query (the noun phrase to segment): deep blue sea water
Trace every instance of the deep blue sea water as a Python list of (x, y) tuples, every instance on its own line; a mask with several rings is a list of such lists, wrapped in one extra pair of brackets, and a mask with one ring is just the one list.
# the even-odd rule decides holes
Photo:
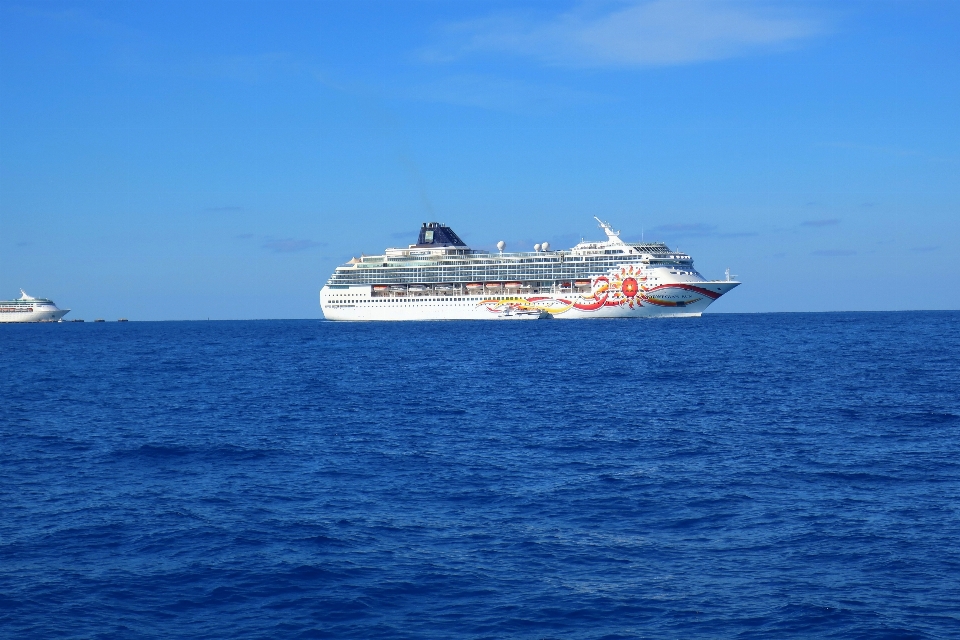
[(341, 323), (302, 321), (124, 323), (0, 326), (0, 635), (5, 637), (384, 638), (960, 638), (960, 312), (710, 315), (697, 319), (521, 322)]

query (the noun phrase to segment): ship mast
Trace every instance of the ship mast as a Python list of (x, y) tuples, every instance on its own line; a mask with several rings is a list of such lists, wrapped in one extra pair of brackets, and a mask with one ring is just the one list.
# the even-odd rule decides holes
[(612, 244), (618, 244), (622, 245), (625, 244), (619, 237), (620, 231), (614, 231), (609, 223), (602, 221), (597, 216), (593, 216), (599, 224), (600, 228), (604, 230), (609, 242)]

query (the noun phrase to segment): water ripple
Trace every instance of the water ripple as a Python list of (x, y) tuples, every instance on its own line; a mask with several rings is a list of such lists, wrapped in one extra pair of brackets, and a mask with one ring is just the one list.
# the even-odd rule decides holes
[(7, 353), (31, 353), (31, 358), (0, 361), (4, 411), (0, 416), (0, 635), (12, 637), (385, 638), (576, 638), (699, 637), (960, 638), (960, 339), (960, 312), (931, 313), (716, 315), (690, 320), (602, 322), (337, 324), (312, 321), (1, 326), (0, 343)]

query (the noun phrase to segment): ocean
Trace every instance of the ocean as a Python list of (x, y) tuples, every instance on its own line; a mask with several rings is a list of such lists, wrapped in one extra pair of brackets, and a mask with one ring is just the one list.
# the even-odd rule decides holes
[(318, 321), (156, 322), (0, 326), (0, 636), (8, 638), (856, 638), (960, 638), (960, 312), (715, 314), (687, 319), (507, 322), (339, 323)]

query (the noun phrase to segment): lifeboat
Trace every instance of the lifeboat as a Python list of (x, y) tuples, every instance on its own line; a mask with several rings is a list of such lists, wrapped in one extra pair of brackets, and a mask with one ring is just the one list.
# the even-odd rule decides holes
[(377, 291), (379, 292), (388, 290), (388, 286), (386, 285), (373, 285), (373, 291)]
[(521, 283), (517, 282), (507, 282), (504, 287), (508, 288), (517, 289), (521, 287)]
[(529, 290), (533, 288), (532, 285), (526, 284), (524, 284), (520, 286), (519, 289), (524, 290)]
[(406, 287), (400, 286), (392, 286), (388, 289), (393, 292), (404, 292), (406, 291)]
[(482, 285), (479, 283), (470, 283), (466, 285), (466, 289), (471, 290), (475, 290), (482, 289)]
[(410, 285), (408, 288), (409, 291), (418, 292), (422, 292), (427, 290), (427, 287), (423, 285)]
[(590, 280), (579, 280), (575, 281), (575, 286), (581, 287), (590, 286), (591, 282)]
[(485, 285), (487, 289), (498, 289), (501, 287), (500, 283), (486, 283), (486, 285)]
[(571, 283), (569, 282), (561, 282), (560, 285), (561, 288), (569, 288), (571, 287)]
[(438, 291), (452, 291), (454, 287), (451, 285), (442, 284), (444, 285), (437, 285), (433, 288)]

